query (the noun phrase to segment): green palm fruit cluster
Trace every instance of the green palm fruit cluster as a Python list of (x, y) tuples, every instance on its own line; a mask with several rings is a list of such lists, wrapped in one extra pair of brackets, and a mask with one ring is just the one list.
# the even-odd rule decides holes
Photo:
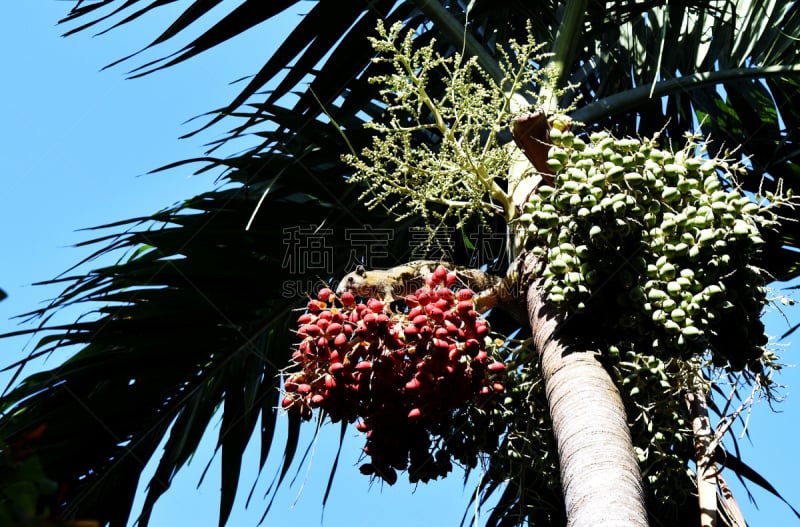
[(573, 322), (581, 324), (579, 334), (600, 341), (613, 334), (615, 345), (665, 357), (687, 358), (710, 351), (716, 365), (757, 370), (767, 339), (760, 316), (766, 301), (765, 279), (755, 262), (761, 244), (760, 228), (771, 224), (770, 204), (758, 204), (738, 188), (735, 177), (742, 167), (719, 159), (709, 159), (692, 136), (684, 149), (674, 153), (657, 147), (656, 141), (614, 137), (604, 132), (594, 132), (585, 140), (569, 131), (552, 130), (548, 166), (555, 174), (552, 186), (541, 185), (525, 205), (518, 222), (526, 232), (526, 246), (539, 258), (538, 273), (548, 300)]

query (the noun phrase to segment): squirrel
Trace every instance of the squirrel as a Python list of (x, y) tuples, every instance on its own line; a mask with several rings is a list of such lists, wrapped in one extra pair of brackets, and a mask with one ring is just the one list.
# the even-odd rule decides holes
[(514, 275), (503, 278), (477, 269), (460, 266), (447, 262), (430, 260), (415, 260), (385, 270), (367, 270), (361, 265), (341, 279), (335, 291), (338, 296), (346, 291), (361, 297), (381, 298), (390, 303), (396, 300), (401, 300), (404, 296), (411, 295), (424, 286), (426, 278), (434, 273), (435, 269), (440, 265), (457, 276), (459, 286), (471, 289), (475, 294), (476, 311), (483, 313), (496, 306), (506, 307), (514, 301), (513, 288)]

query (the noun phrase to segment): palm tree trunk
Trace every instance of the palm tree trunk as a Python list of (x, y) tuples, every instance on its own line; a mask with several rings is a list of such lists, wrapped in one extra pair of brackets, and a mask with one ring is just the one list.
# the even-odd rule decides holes
[(562, 321), (542, 297), (540, 289), (535, 281), (527, 290), (527, 307), (535, 345), (538, 351), (559, 454), (562, 485), (569, 527), (623, 526), (628, 527), (647, 526), (647, 514), (644, 506), (640, 471), (633, 447), (620, 394), (594, 352), (574, 348), (565, 337), (558, 332)]

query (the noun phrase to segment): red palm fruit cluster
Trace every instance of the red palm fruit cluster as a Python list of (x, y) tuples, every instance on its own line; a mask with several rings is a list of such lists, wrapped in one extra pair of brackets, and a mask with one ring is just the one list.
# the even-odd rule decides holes
[(453, 290), (457, 277), (440, 266), (426, 281), (426, 286), (404, 299), (404, 308), (392, 310), (381, 299), (371, 298), (359, 303), (348, 291), (338, 297), (328, 288), (320, 290), (316, 299), (309, 300), (308, 311), (298, 318), (300, 343), (293, 355), (293, 365), (286, 373), (282, 407), (309, 420), (316, 408), (325, 411), (332, 421), (356, 422), (356, 428), (366, 434), (367, 442), (363, 452), (371, 459), (360, 468), (363, 473), (377, 476), (391, 484), (397, 480), (396, 470), (408, 470), (412, 481), (424, 481), (444, 475), (451, 470), (450, 455), (462, 460), (464, 452), (449, 452), (446, 439), (452, 430), (454, 414), (468, 407), (482, 408), (491, 403), (497, 394), (504, 392), (505, 364), (490, 359), (487, 349), (489, 327), (474, 309), (473, 292), (468, 289)]

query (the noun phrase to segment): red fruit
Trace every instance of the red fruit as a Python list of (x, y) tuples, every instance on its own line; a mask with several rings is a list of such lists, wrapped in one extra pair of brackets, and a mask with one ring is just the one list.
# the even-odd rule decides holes
[(340, 333), (335, 337), (334, 342), (334, 346), (337, 347), (343, 347), (348, 342), (348, 338), (346, 334), (342, 333)]
[(457, 297), (459, 301), (467, 300), (471, 300), (474, 296), (474, 292), (470, 289), (464, 288), (466, 289), (460, 289), (458, 292)]
[(354, 295), (350, 292), (346, 291), (341, 294), (340, 299), (344, 307), (350, 307), (354, 305), (355, 303), (355, 299)]
[(291, 377), (284, 382), (284, 388), (286, 392), (293, 392), (297, 391), (298, 385), (298, 383)]
[(457, 326), (460, 326), (462, 322), (462, 317), (455, 309), (449, 308), (444, 312), (446, 318), (444, 319)]
[(413, 320), (416, 317), (424, 313), (424, 310), (422, 306), (417, 306), (408, 311), (407, 317), (409, 320)]
[(439, 308), (434, 306), (430, 311), (429, 315), (432, 319), (436, 321), (440, 321), (444, 319), (444, 312)]
[(456, 308), (459, 313), (464, 317), (470, 311), (474, 309), (474, 305), (472, 300), (460, 300)]
[(418, 291), (416, 295), (418, 302), (420, 306), (424, 306), (432, 301), (431, 295), (429, 290), (423, 289)]
[(443, 311), (447, 309), (451, 306), (451, 301), (449, 301), (445, 299), (438, 299), (434, 304), (437, 308)]
[(417, 337), (419, 331), (417, 327), (413, 325), (408, 325), (403, 328), (403, 332), (407, 339), (412, 339)]
[(299, 347), (299, 351), (306, 355), (313, 355), (316, 351), (316, 345), (312, 337), (308, 337), (307, 339), (300, 343)]
[(432, 341), (432, 345), (439, 351), (449, 350), (449, 344), (446, 340), (438, 338), (434, 338)]
[(317, 294), (317, 298), (321, 301), (326, 302), (328, 301), (332, 293), (331, 289), (327, 288), (321, 288)]
[(341, 373), (344, 367), (344, 365), (340, 362), (333, 362), (329, 367), (329, 372), (334, 375), (338, 373)]
[(451, 321), (447, 319), (445, 319), (444, 324), (444, 328), (449, 335), (454, 336), (458, 334), (458, 329), (459, 329), (456, 324), (455, 324)]
[(328, 323), (326, 330), (328, 335), (330, 336), (334, 336), (342, 332), (343, 328), (342, 324), (337, 322), (333, 322), (329, 324)]
[(324, 332), (329, 327), (330, 323), (330, 319), (328, 318), (324, 318), (320, 317), (317, 321), (316, 324), (320, 329), (320, 330)]
[(495, 392), (500, 393), (504, 392), (505, 389), (503, 384), (498, 382), (492, 383), (492, 387)]
[(506, 369), (506, 365), (502, 362), (496, 361), (488, 365), (487, 368), (489, 371), (496, 372), (503, 371)]
[(325, 375), (324, 382), (326, 389), (330, 390), (335, 388), (337, 384), (335, 379), (333, 377), (329, 375)]
[(298, 331), (299, 335), (304, 338), (309, 336), (316, 337), (322, 334), (322, 332), (319, 326), (315, 324), (306, 324), (308, 325), (301, 326)]
[(478, 353), (480, 349), (480, 343), (475, 339), (471, 338), (466, 341), (464, 345), (464, 352), (471, 357), (475, 357)]
[(369, 327), (373, 327), (377, 325), (377, 315), (374, 313), (368, 313), (363, 316), (363, 320), (365, 324)]
[(391, 335), (386, 339), (384, 340), (385, 346), (387, 350), (394, 350), (401, 349), (405, 346), (405, 342), (396, 335)]
[(442, 265), (438, 265), (436, 269), (434, 270), (433, 275), (437, 280), (444, 280), (448, 274), (448, 270)]
[(333, 317), (333, 313), (329, 310), (324, 310), (319, 313), (318, 317), (325, 320), (330, 321)]
[(449, 334), (449, 331), (444, 327), (437, 327), (434, 332), (434, 336), (438, 338), (443, 339), (447, 338)]
[(304, 395), (309, 394), (312, 390), (312, 389), (311, 385), (304, 383), (297, 385), (297, 392)]
[(411, 308), (419, 305), (419, 303), (416, 296), (414, 295), (409, 295), (404, 298), (407, 307)]
[(483, 350), (482, 350), (477, 353), (473, 359), (473, 361), (484, 364), (488, 361), (488, 357), (487, 353)]
[(329, 359), (331, 363), (340, 363), (341, 361), (341, 357), (338, 351), (336, 350), (331, 350), (329, 353)]
[(423, 326), (427, 325), (428, 320), (426, 315), (418, 315), (412, 319), (412, 323), (416, 326)]
[(384, 303), (379, 300), (374, 298), (370, 298), (367, 303), (367, 307), (374, 313), (379, 313), (383, 312), (384, 308)]
[(355, 369), (358, 371), (363, 372), (372, 370), (372, 366), (373, 366), (371, 361), (361, 361), (356, 365)]
[(416, 390), (422, 385), (417, 377), (413, 377), (410, 381), (408, 381), (405, 385), (406, 390), (410, 390), (411, 391)]
[(436, 293), (439, 300), (443, 300), (448, 301), (452, 300), (454, 298), (454, 294), (452, 290), (447, 288), (439, 288)]
[(491, 389), (487, 386), (483, 386), (480, 390), (479, 394), (480, 393), (482, 395), (488, 395), (490, 392), (491, 394)]
[(366, 423), (362, 420), (358, 420), (356, 424), (356, 429), (361, 432), (366, 432), (370, 429), (369, 428)]
[(292, 396), (287, 396), (282, 399), (282, 407), (286, 409), (293, 405), (293, 404), (295, 400)]
[(320, 394), (316, 394), (311, 397), (310, 404), (313, 407), (319, 407), (324, 401), (324, 396)]
[(408, 418), (411, 420), (416, 420), (420, 418), (422, 414), (421, 410), (418, 408), (414, 408), (410, 410), (408, 414)]
[(451, 272), (446, 274), (445, 283), (448, 288), (455, 286), (458, 281), (458, 278), (456, 274), (457, 273)]
[(389, 317), (386, 313), (381, 313), (377, 315), (376, 320), (379, 325), (384, 325), (389, 322)]
[(475, 332), (477, 336), (481, 339), (488, 335), (489, 329), (485, 322), (485, 321), (480, 320), (476, 322)]
[(323, 303), (317, 300), (310, 300), (307, 305), (309, 311), (313, 313), (317, 313), (321, 311), (325, 306), (325, 303)]
[(431, 275), (425, 278), (425, 284), (427, 287), (432, 289), (436, 287), (436, 286), (439, 282), (437, 280), (434, 276)]
[(458, 348), (459, 347), (455, 347), (451, 349), (450, 350), (448, 356), (449, 360), (452, 361), (456, 361), (460, 359), (460, 358), (463, 354), (463, 350)]
[(303, 325), (308, 324), (314, 321), (314, 315), (313, 315), (309, 313), (304, 313), (304, 314), (300, 316), (297, 320), (298, 324)]

